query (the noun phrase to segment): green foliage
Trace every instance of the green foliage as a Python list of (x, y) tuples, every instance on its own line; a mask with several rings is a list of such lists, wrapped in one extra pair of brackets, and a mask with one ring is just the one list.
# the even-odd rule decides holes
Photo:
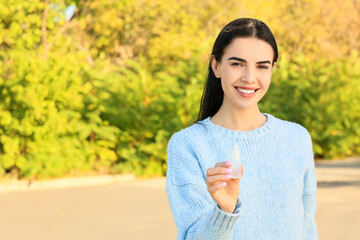
[(102, 118), (107, 120), (109, 124), (117, 127), (121, 132), (117, 148), (118, 162), (118, 168), (124, 171), (132, 171), (138, 175), (163, 175), (166, 171), (166, 149), (168, 140), (173, 132), (182, 128), (182, 126), (190, 125), (195, 118), (197, 113), (198, 104), (200, 100), (202, 84), (201, 64), (195, 60), (192, 62), (184, 60), (179, 61), (177, 65), (171, 68), (161, 69), (150, 71), (146, 58), (140, 57), (138, 62), (130, 60), (126, 62), (126, 66), (115, 69), (119, 74), (110, 74), (98, 87), (99, 91), (107, 93), (102, 95), (102, 101), (107, 111), (102, 114)]
[(2, 166), (5, 170), (18, 169), (20, 176), (29, 177), (40, 177), (60, 176), (73, 170), (88, 171), (92, 169), (99, 169), (110, 166), (117, 158), (115, 154), (111, 149), (115, 149), (116, 135), (119, 131), (116, 127), (109, 126), (100, 117), (101, 111), (93, 100), (95, 93), (91, 92), (93, 84), (87, 74), (87, 67), (77, 64), (69, 66), (68, 62), (77, 62), (79, 57), (75, 55), (59, 56), (51, 56), (45, 60), (37, 56), (27, 56), (21, 52), (12, 52), (14, 62), (3, 65), (2, 72), (9, 72), (13, 74), (0, 84), (2, 91), (0, 97), (1, 101), (0, 108), (1, 113), (0, 126), (2, 161)]
[(272, 84), (269, 91), (261, 104), (263, 111), (276, 113), (279, 117), (299, 123), (308, 129), (313, 139), (314, 151), (315, 155), (321, 157), (330, 158), (350, 156), (360, 153), (360, 121), (360, 86), (357, 81), (360, 77), (360, 64), (358, 52), (354, 51), (349, 58), (341, 58), (331, 63), (322, 57), (315, 62), (311, 61), (302, 53), (293, 54), (292, 59), (284, 57), (280, 60), (272, 79)]
[[(109, 125), (100, 116), (102, 110), (98, 102), (97, 93), (92, 91), (93, 87), (93, 79), (91, 75), (96, 64), (91, 68), (83, 59), (83, 53), (67, 51), (72, 49), (70, 40), (66, 35), (52, 42), (52, 47), (59, 49), (55, 52), (50, 51), (49, 47), (39, 45), (41, 41), (48, 42), (41, 39), (41, 34), (36, 31), (36, 27), (41, 27), (41, 13), (47, 6), (42, 3), (34, 1), (34, 5), (26, 5), (22, 12), (9, 4), (4, 12), (8, 14), (3, 19), (2, 26), (7, 28), (8, 35), (4, 36), (0, 57), (3, 63), (0, 67), (0, 151), (2, 172), (10, 172), (17, 173), (19, 177), (34, 178), (45, 178), (79, 172), (92, 171), (108, 172), (117, 159), (114, 150), (119, 129)], [(49, 9), (48, 15), (53, 19), (58, 16), (58, 9)], [(50, 20), (46, 26), (49, 35), (54, 27), (54, 21)], [(56, 21), (58, 25), (65, 25), (61, 17)], [(27, 27), (31, 26), (35, 24), (34, 31), (27, 31)], [(26, 11), (34, 12), (34, 14), (23, 16)], [(22, 21), (21, 17), (25, 17), (27, 26)], [(19, 36), (25, 33), (24, 37), (19, 40)]]

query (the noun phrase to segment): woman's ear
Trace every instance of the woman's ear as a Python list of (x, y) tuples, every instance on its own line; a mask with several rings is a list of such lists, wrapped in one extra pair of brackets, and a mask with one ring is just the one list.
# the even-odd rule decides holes
[(216, 78), (220, 78), (221, 76), (220, 77), (219, 67), (220, 65), (217, 60), (216, 60), (214, 55), (211, 55), (211, 64), (212, 70)]

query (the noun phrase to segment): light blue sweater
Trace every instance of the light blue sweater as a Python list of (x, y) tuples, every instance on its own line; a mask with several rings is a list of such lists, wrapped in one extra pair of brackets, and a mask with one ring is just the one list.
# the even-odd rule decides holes
[[(200, 239), (209, 240), (213, 239), (254, 240), (313, 240), (318, 239), (317, 227), (315, 222), (316, 204), (316, 192), (317, 186), (311, 136), (305, 128), (298, 124), (279, 119), (268, 113), (263, 113), (267, 118), (266, 123), (259, 128), (249, 131), (236, 131), (224, 128), (211, 122), (209, 117), (198, 123), (184, 129), (174, 134), (168, 144), (168, 164), (166, 188), (171, 210), (178, 230), (177, 239), (196, 240)], [(217, 162), (231, 161), (233, 148), (235, 143), (239, 145), (241, 162), (244, 167), (244, 172), (240, 185), (240, 193), (234, 213), (230, 214), (221, 210), (209, 194), (205, 181), (207, 168), (214, 167)]]

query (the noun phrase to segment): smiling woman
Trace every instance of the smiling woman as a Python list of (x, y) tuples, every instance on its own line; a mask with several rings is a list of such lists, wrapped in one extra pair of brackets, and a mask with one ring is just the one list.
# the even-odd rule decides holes
[[(209, 62), (209, 71), (202, 99), (198, 118), (193, 125), (174, 134), (168, 144), (167, 192), (170, 205), (178, 230), (178, 239), (277, 239), (314, 240), (318, 238), (315, 220), (316, 204), (316, 179), (311, 137), (308, 131), (298, 124), (279, 119), (268, 113), (261, 113), (258, 104), (269, 89), (271, 78), (278, 56), (277, 44), (269, 28), (262, 22), (256, 19), (242, 18), (231, 22), (221, 31), (215, 42)], [(239, 153), (240, 153), (241, 171), (240, 177), (233, 172), (231, 159), (236, 160), (237, 170)], [(233, 149), (237, 150), (231, 155)]]

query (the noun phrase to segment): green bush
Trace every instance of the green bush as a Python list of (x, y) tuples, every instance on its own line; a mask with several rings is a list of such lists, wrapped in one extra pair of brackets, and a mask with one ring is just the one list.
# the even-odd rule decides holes
[(45, 178), (53, 176), (61, 176), (74, 170), (83, 171), (97, 170), (110, 167), (117, 157), (113, 150), (116, 144), (116, 134), (120, 131), (116, 128), (110, 126), (99, 116), (101, 112), (95, 100), (97, 96), (93, 91), (93, 84), (87, 73), (87, 65), (75, 64), (69, 65), (69, 62), (79, 62), (77, 55), (51, 56), (45, 60), (38, 56), (25, 55), (21, 52), (13, 52), (12, 60), (17, 63), (8, 63), (1, 68), (2, 72), (11, 72), (10, 76), (0, 82), (1, 93), (0, 98), (0, 134), (1, 168), (6, 171), (18, 171), (20, 177), (35, 178)]
[(179, 60), (175, 66), (165, 69), (160, 67), (155, 70), (150, 70), (148, 60), (142, 57), (138, 61), (127, 61), (126, 66), (114, 70), (116, 74), (112, 73), (98, 86), (98, 90), (104, 93), (101, 100), (107, 110), (101, 115), (104, 120), (108, 121), (110, 125), (115, 126), (121, 131), (117, 146), (118, 164), (117, 169), (122, 172), (132, 172), (138, 175), (164, 175), (166, 171), (166, 153), (167, 143), (172, 133), (190, 124), (196, 117), (202, 89), (203, 70), (200, 70), (201, 64), (197, 61)]
[(336, 158), (355, 155), (360, 153), (360, 85), (358, 82), (360, 78), (360, 65), (359, 54), (354, 50), (349, 58), (341, 58), (331, 62), (321, 57), (315, 62), (309, 59), (303, 54), (293, 54), (292, 58), (284, 57), (280, 60), (274, 73), (269, 91), (261, 103), (261, 109), (264, 111), (272, 112), (282, 118), (299, 123), (308, 129), (313, 139), (314, 152), (317, 157)]

